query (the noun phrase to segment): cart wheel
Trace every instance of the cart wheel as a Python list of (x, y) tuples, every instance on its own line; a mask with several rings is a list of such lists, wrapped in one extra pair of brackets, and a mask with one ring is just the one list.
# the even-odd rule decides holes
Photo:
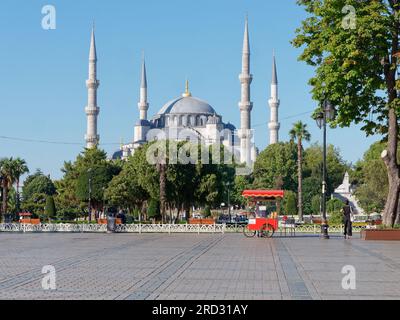
[(248, 225), (247, 225), (243, 227), (243, 233), (246, 237), (251, 238), (252, 238), (256, 235), (256, 231), (252, 230), (250, 230)]
[(272, 238), (274, 234), (275, 231), (272, 225), (268, 224), (264, 224), (260, 229), (260, 236), (263, 237), (268, 238)]

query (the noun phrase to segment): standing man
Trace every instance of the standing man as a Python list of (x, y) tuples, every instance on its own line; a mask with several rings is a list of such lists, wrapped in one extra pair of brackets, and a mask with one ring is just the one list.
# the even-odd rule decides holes
[(346, 200), (345, 204), (343, 208), (344, 222), (344, 235), (345, 239), (350, 239), (352, 236), (352, 209), (350, 205), (349, 200)]

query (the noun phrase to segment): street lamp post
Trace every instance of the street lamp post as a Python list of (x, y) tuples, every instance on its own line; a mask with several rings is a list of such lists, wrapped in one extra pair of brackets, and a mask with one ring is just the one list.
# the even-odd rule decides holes
[(107, 188), (103, 187), (103, 216), (106, 217), (106, 213), (105, 200), (105, 195), (104, 197), (105, 193), (105, 189)]
[(2, 207), (3, 191), (3, 176), (0, 175), (0, 221), (2, 221)]
[(334, 118), (334, 109), (331, 104), (328, 100), (324, 100), (322, 103), (323, 110), (317, 115), (316, 119), (318, 127), (323, 130), (323, 161), (322, 184), (322, 201), (321, 205), (322, 209), (322, 214), (321, 235), (322, 239), (329, 239), (328, 230), (329, 226), (328, 225), (326, 213), (326, 204), (327, 182), (327, 145), (326, 139), (327, 133), (327, 121)]
[(89, 176), (88, 181), (88, 212), (88, 221), (90, 224), (91, 220), (91, 189), (91, 169), (88, 169)]
[(230, 182), (227, 182), (226, 185), (228, 192), (228, 200), (227, 198), (228, 210), (229, 221), (230, 223), (232, 222), (231, 219), (231, 215), (230, 200), (230, 184), (231, 186)]

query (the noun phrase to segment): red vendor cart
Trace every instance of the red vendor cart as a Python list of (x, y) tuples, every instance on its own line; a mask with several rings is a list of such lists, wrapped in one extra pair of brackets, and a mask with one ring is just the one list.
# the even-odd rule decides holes
[(278, 228), (278, 219), (282, 200), (284, 196), (284, 190), (245, 190), (242, 195), (247, 199), (247, 205), (248, 209), (246, 214), (248, 217), (248, 225), (244, 227), (243, 233), (247, 237), (255, 237), (255, 236), (271, 238)]

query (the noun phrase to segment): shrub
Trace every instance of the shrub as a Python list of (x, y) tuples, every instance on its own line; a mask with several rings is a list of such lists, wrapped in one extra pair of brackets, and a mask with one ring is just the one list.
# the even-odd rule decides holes
[(148, 206), (147, 213), (149, 218), (156, 218), (160, 217), (160, 204), (158, 200), (152, 199), (151, 199)]
[(297, 213), (296, 197), (295, 193), (291, 191), (287, 191), (286, 193), (285, 191), (285, 195), (283, 203), (285, 214), (290, 215), (296, 215)]
[(316, 215), (320, 214), (321, 208), (321, 196), (319, 195), (314, 195), (311, 200), (311, 204), (312, 214)]
[(211, 209), (209, 205), (206, 205), (203, 211), (202, 210), (202, 215), (206, 218), (210, 217), (211, 215)]
[(342, 209), (344, 204), (343, 203), (342, 201), (336, 198), (334, 198), (327, 201), (326, 206), (327, 212), (331, 214), (339, 212), (341, 212)]
[(47, 196), (46, 201), (45, 211), (45, 215), (46, 215), (48, 219), (55, 219), (56, 217), (56, 209), (54, 200), (53, 196)]
[(336, 211), (329, 215), (329, 224), (343, 224), (343, 213), (342, 215), (341, 211)]

